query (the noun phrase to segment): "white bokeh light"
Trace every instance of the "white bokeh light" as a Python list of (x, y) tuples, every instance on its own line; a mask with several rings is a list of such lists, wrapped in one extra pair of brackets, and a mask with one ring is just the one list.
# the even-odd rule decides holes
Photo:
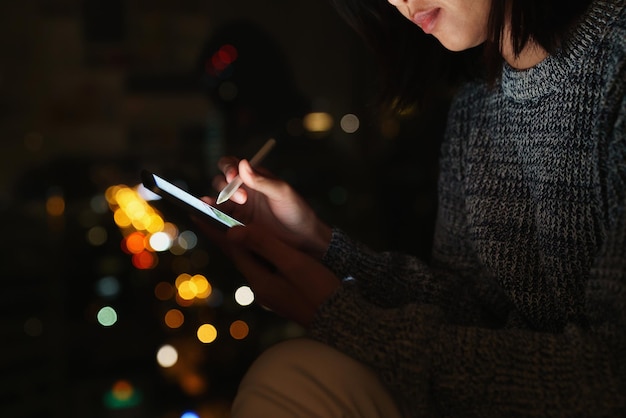
[(157, 360), (158, 364), (162, 367), (167, 368), (171, 367), (177, 363), (178, 358), (178, 354), (177, 349), (167, 343), (166, 345), (161, 346), (157, 353)]
[(244, 306), (248, 306), (254, 302), (254, 294), (251, 288), (247, 286), (242, 286), (235, 291), (235, 300), (239, 305)]

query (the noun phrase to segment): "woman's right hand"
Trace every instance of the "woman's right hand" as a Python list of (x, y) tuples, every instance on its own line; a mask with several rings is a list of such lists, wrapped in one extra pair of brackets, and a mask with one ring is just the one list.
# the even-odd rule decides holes
[[(235, 193), (230, 200), (219, 205), (219, 209), (231, 215), (246, 224), (257, 224), (269, 229), (274, 232), (277, 237), (293, 247), (301, 250), (318, 259), (322, 257), (330, 242), (332, 231), (330, 227), (320, 220), (310, 206), (293, 189), (289, 184), (266, 173), (261, 173), (253, 169), (247, 160), (239, 160), (233, 157), (222, 157), (218, 163), (219, 169), (223, 172), (223, 176), (218, 176), (213, 180), (213, 185), (216, 190), (221, 190), (238, 174), (243, 181), (243, 185)], [(215, 198), (206, 197), (205, 202), (215, 205)]]

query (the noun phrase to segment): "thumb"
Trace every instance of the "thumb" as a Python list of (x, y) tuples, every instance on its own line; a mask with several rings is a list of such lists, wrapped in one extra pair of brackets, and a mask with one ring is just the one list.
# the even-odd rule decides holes
[(248, 160), (241, 160), (239, 163), (239, 174), (244, 183), (247, 187), (263, 194), (271, 199), (276, 199), (284, 195), (285, 187), (288, 187), (286, 183), (278, 179), (266, 176), (253, 169)]

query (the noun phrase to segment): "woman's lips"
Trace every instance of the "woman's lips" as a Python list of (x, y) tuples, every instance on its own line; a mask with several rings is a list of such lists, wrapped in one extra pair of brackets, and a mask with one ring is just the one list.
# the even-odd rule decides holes
[(429, 10), (415, 13), (412, 18), (412, 21), (422, 29), (426, 34), (430, 34), (434, 29), (441, 8), (434, 8)]

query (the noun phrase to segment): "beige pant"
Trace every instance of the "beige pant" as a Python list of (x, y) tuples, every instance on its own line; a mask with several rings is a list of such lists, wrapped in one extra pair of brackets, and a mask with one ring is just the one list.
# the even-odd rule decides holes
[(295, 339), (280, 343), (264, 352), (253, 364), (242, 380), (232, 410), (232, 418), (251, 417), (259, 418), (304, 417), (373, 417), (396, 418), (401, 417), (395, 402), (376, 376), (369, 368), (331, 347), (309, 339)]

